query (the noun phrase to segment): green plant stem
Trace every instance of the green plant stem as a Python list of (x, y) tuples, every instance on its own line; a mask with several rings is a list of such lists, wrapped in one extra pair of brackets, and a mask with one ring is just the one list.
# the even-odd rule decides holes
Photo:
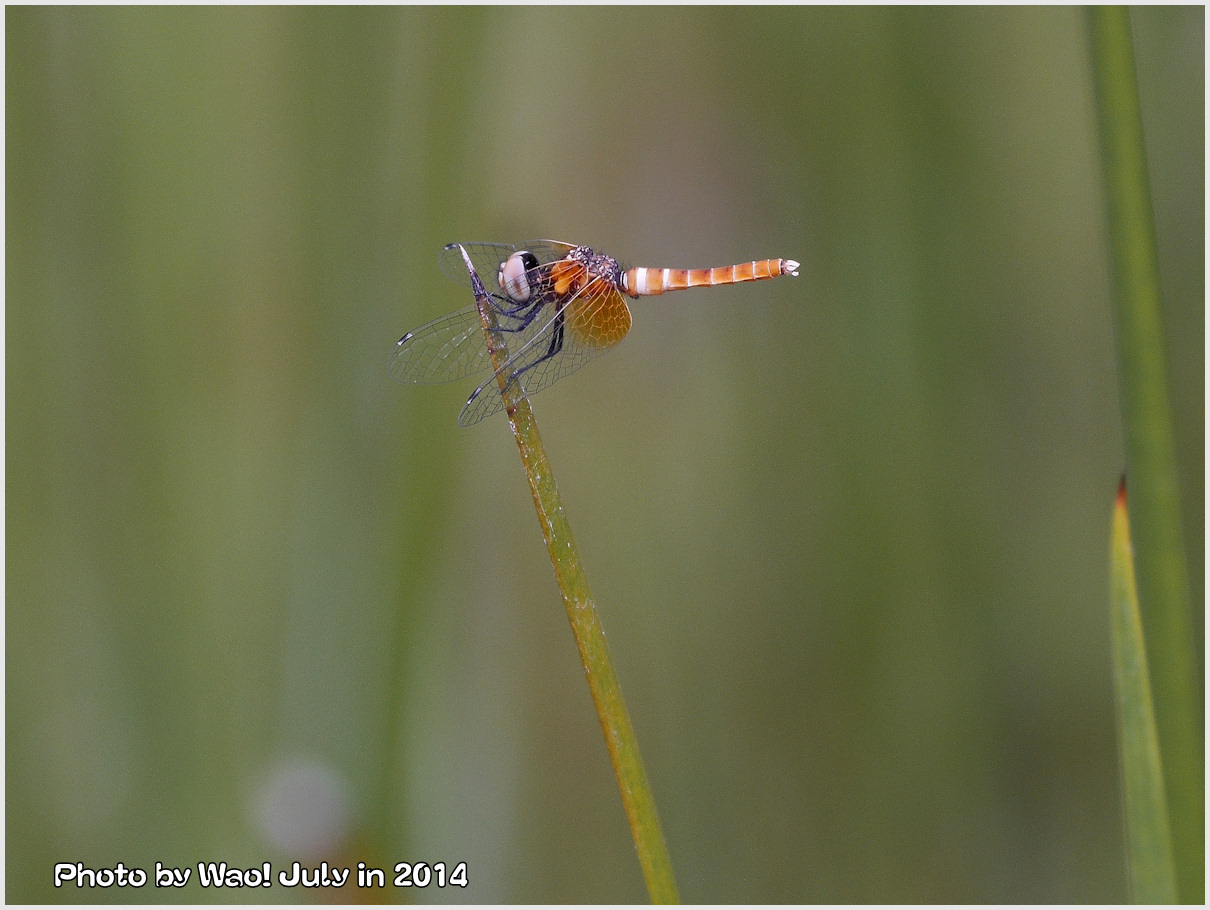
[(1140, 610), (1149, 666), (1181, 902), (1203, 903), (1204, 897), (1204, 764), (1201, 697), (1191, 625), (1189, 594), (1162, 329), (1158, 264), (1128, 10), (1123, 7), (1101, 7), (1088, 10), (1091, 53), (1107, 204), (1114, 282), (1114, 308), (1121, 397), (1131, 489), (1130, 517)]
[(509, 383), (507, 373), (499, 371), (508, 354), (483, 285), (467, 261), (489, 351), (530, 486), (538, 516), (596, 708), (651, 901), (655, 903), (677, 903), (679, 899), (673, 871), (636, 740), (572, 532), (528, 401), (517, 382)]

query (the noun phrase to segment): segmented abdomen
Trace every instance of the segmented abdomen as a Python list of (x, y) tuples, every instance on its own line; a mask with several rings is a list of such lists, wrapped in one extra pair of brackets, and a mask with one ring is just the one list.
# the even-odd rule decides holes
[(707, 286), (723, 285), (772, 278), (787, 274), (796, 275), (800, 264), (792, 260), (776, 259), (767, 259), (728, 266), (706, 269), (660, 269), (640, 267), (628, 270), (623, 276), (624, 290), (630, 297), (651, 296), (670, 291)]

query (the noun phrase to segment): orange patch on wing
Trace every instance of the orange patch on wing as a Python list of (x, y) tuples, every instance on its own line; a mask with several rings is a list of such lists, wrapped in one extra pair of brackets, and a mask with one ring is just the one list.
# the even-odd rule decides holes
[(578, 290), (587, 276), (586, 269), (579, 263), (567, 259), (563, 259), (552, 263), (550, 273), (556, 296), (561, 298)]
[(625, 301), (617, 289), (603, 282), (596, 282), (601, 287), (590, 286), (576, 299), (568, 305), (567, 324), (576, 339), (588, 346), (602, 348), (614, 346), (628, 334), (632, 323), (631, 314)]

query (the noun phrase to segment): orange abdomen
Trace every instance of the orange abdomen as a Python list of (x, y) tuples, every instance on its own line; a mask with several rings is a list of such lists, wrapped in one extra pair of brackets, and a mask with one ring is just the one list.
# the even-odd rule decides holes
[(776, 259), (767, 259), (728, 266), (706, 269), (659, 269), (638, 267), (628, 270), (623, 277), (623, 286), (628, 296), (635, 297), (657, 295), (669, 291), (700, 287), (731, 284), (772, 278), (787, 274), (796, 275), (800, 264), (792, 260)]

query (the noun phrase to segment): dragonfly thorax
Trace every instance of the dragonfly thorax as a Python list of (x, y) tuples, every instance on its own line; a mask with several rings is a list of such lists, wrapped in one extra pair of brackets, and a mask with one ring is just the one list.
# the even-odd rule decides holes
[(621, 286), (622, 276), (620, 266), (614, 258), (607, 255), (595, 253), (591, 248), (584, 246), (575, 247), (568, 253), (567, 258), (573, 261), (581, 263), (587, 272), (589, 280), (597, 279), (602, 280), (615, 288)]

